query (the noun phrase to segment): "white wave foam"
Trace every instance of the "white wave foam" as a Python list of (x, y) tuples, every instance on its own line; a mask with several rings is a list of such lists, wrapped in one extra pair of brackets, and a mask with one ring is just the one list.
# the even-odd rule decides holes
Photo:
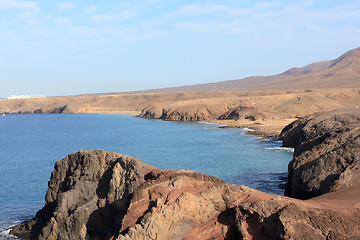
[(0, 239), (18, 239), (17, 237), (10, 234), (10, 232), (12, 228), (12, 227), (8, 228), (2, 229), (0, 231)]
[(204, 122), (200, 121), (197, 123), (201, 124), (210, 125), (218, 127), (224, 127), (228, 125), (224, 125), (211, 122)]
[(279, 151), (290, 152), (294, 152), (294, 148), (286, 147), (268, 147), (264, 149), (271, 150)]
[(8, 227), (7, 227), (0, 229), (0, 238), (1, 240), (4, 239), (17, 239), (19, 238), (15, 236), (10, 234), (10, 232), (15, 225), (16, 227), (16, 225), (21, 223), (21, 221), (15, 221), (10, 225), (9, 223)]

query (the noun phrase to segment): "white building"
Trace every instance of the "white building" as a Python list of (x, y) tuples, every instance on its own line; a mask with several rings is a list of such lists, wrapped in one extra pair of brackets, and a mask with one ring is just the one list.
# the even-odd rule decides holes
[(12, 95), (9, 97), (5, 99), (7, 100), (22, 99), (38, 98), (44, 98), (47, 96), (43, 95), (39, 95), (35, 96), (29, 95)]

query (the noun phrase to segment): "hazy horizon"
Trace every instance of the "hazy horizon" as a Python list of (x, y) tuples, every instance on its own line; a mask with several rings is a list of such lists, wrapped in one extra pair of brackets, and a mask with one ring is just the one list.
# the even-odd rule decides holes
[(309, 1), (221, 1), (180, 1), (144, 0), (135, 2), (125, 1), (98, 2), (93, 0), (69, 1), (38, 1), (0, 0), (0, 41), (1, 45), (0, 76), (0, 98), (22, 94), (56, 96), (92, 93), (123, 92), (216, 82), (253, 76), (278, 74), (292, 67), (301, 67), (314, 62), (334, 59), (347, 51), (360, 46), (356, 36), (360, 36), (360, 1)]

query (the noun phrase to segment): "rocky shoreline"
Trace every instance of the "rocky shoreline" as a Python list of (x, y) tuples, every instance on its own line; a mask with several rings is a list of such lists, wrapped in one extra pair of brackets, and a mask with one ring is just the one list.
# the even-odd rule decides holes
[(344, 54), (335, 60), (311, 64), (302, 68), (293, 68), (279, 75), (264, 77), (254, 77), (223, 82), (138, 92), (99, 94), (31, 99), (0, 100), (0, 115), (12, 114), (117, 113), (140, 113), (140, 117), (173, 121), (207, 121), (231, 127), (252, 128), (251, 134), (262, 135), (278, 135), (275, 139), (283, 141), (283, 146), (295, 148), (294, 156), (288, 167), (288, 179), (285, 196), (270, 195), (244, 186), (228, 184), (215, 177), (187, 170), (171, 171), (156, 168), (130, 156), (98, 150), (82, 151), (71, 154), (56, 162), (45, 198), (45, 205), (34, 218), (16, 226), (11, 230), (11, 234), (27, 239), (233, 239), (360, 239), (360, 118), (359, 57), (359, 47)]
[(0, 114), (43, 114), (54, 113), (58, 114), (79, 113), (115, 113), (138, 114), (142, 117), (160, 119), (171, 121), (205, 121), (245, 128), (252, 128), (266, 135), (272, 135), (279, 134), (282, 129), (293, 120), (310, 114), (340, 109), (355, 108), (360, 105), (360, 99), (359, 88), (346, 88), (344, 89), (332, 89), (294, 90), (272, 90), (254, 91), (232, 90), (224, 91), (190, 92), (146, 93), (130, 93), (116, 94), (86, 95), (59, 97), (49, 97), (38, 99), (0, 100)]
[(285, 194), (288, 196), (305, 199), (321, 195), (325, 193), (332, 192), (360, 183), (360, 110), (356, 109), (346, 109), (318, 114), (314, 114), (300, 119), (287, 126), (276, 139), (283, 140), (283, 147), (295, 147), (293, 160), (289, 164), (289, 171), (288, 182)]
[(12, 229), (11, 233), (24, 239), (360, 239), (360, 234), (359, 147), (360, 112), (357, 108), (313, 115), (301, 118), (286, 127), (278, 137), (287, 146), (295, 147), (294, 157), (289, 166), (289, 176), (286, 194), (290, 197), (267, 194), (247, 187), (225, 183), (220, 179), (208, 175), (187, 170), (170, 171), (156, 168), (130, 156), (98, 150), (82, 151), (72, 154), (56, 162), (46, 195), (45, 206), (36, 214), (35, 218), (18, 225)]

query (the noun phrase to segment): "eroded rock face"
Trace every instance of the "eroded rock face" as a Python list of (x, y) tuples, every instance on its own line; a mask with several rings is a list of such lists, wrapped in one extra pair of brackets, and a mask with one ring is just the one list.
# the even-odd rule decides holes
[(235, 108), (230, 110), (219, 117), (220, 120), (232, 120), (247, 119), (253, 121), (260, 120), (264, 120), (267, 118), (267, 114), (264, 112), (260, 112), (254, 107), (250, 107), (238, 106)]
[(212, 105), (204, 104), (191, 104), (183, 106), (165, 106), (156, 104), (152, 104), (141, 111), (140, 117), (147, 118), (160, 119), (168, 121), (185, 121), (189, 122), (198, 121), (205, 121), (214, 120), (218, 119), (220, 115), (227, 111), (227, 107), (226, 104), (210, 104)]
[(48, 185), (49, 186), (46, 194), (44, 208), (37, 213), (34, 219), (17, 226), (13, 229), (12, 233), (23, 238), (38, 239), (103, 239), (112, 236), (117, 233), (133, 192), (140, 183), (145, 180), (140, 178), (147, 171), (151, 171), (152, 167), (132, 157), (115, 153), (106, 152), (102, 150), (94, 150), (90, 151), (82, 151), (72, 154), (57, 162), (56, 163)]
[(152, 104), (143, 109), (139, 117), (147, 118), (160, 119), (168, 121), (201, 121), (224, 120), (233, 120), (246, 119), (254, 121), (257, 120), (263, 120), (268, 118), (268, 114), (264, 112), (259, 111), (255, 106), (254, 102), (244, 101), (239, 101), (239, 103), (225, 104), (200, 104), (186, 103), (183, 105), (177, 106), (157, 104)]
[(278, 139), (283, 139), (283, 146), (295, 147), (294, 157), (289, 166), (289, 174), (286, 195), (298, 198), (304, 199), (335, 191), (352, 185), (360, 182), (360, 110), (356, 109), (348, 110), (344, 110), (312, 115), (298, 120), (289, 125), (283, 130)]
[(327, 198), (318, 200), (315, 207), (307, 202), (264, 193), (242, 186), (228, 184), (217, 178), (188, 170), (167, 171), (150, 166), (132, 157), (100, 150), (89, 150), (72, 154), (57, 162), (53, 171), (46, 196), (46, 205), (37, 213), (36, 217), (15, 227), (11, 233), (26, 239), (171, 239), (327, 239), (358, 239), (360, 235), (360, 218), (359, 205), (350, 199), (351, 205), (340, 209), (331, 209), (321, 202), (329, 203)]

